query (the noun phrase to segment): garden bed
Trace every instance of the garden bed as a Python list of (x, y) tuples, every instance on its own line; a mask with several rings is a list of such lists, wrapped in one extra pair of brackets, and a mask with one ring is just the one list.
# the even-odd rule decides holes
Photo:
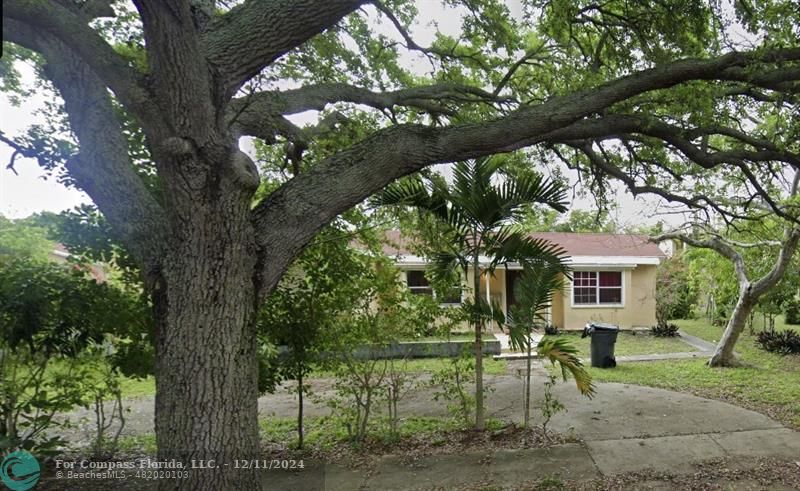
[[(390, 435), (387, 430), (374, 430), (364, 442), (356, 444), (347, 441), (344, 430), (328, 420), (320, 418), (307, 421), (306, 449), (300, 450), (294, 448), (296, 440), (296, 422), (292, 419), (278, 419), (262, 422), (262, 440), (265, 454), (277, 458), (304, 457), (357, 469), (371, 469), (377, 460), (386, 455), (402, 455), (405, 462), (412, 463), (424, 457), (434, 455), (456, 455), (474, 451), (488, 451), (504, 449), (543, 448), (565, 443), (581, 441), (576, 437), (551, 431), (544, 432), (539, 426), (524, 428), (494, 419), (487, 420), (487, 431), (477, 432), (471, 428), (466, 428), (457, 420), (444, 417), (412, 417), (403, 419), (397, 435)], [(380, 427), (382, 423), (379, 419), (374, 426)]]

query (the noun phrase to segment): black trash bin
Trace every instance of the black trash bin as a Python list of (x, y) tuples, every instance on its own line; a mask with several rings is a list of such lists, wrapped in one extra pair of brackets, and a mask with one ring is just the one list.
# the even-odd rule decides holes
[(619, 330), (618, 326), (602, 323), (593, 323), (586, 324), (582, 336), (583, 337), (591, 336), (590, 348), (591, 356), (591, 367), (612, 368), (616, 366), (616, 361), (614, 355), (614, 348)]

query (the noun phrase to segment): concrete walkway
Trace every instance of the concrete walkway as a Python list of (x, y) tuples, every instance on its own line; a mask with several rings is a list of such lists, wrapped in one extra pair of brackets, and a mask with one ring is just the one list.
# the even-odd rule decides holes
[[(710, 357), (716, 348), (715, 345), (695, 336), (689, 335), (683, 332), (679, 332), (681, 340), (698, 351), (664, 353), (640, 355), (631, 355), (615, 356), (616, 362), (649, 361), (653, 361), (677, 359), (688, 359), (701, 357)], [(494, 360), (504, 360), (508, 361), (523, 360), (527, 359), (527, 354), (505, 348), (508, 344), (507, 335), (505, 341), (496, 334), (495, 335), (500, 341), (504, 351), (499, 355), (492, 356)], [(590, 359), (582, 357), (581, 361), (588, 366)], [(533, 352), (530, 358), (539, 359), (538, 353)], [(543, 336), (538, 334), (539, 338), (534, 338), (536, 344)]]
[(688, 344), (696, 348), (697, 350), (707, 352), (712, 352), (716, 349), (716, 345), (705, 340), (701, 338), (694, 336), (688, 334), (683, 331), (678, 331), (679, 334), (682, 340)]
[[(521, 352), (514, 351), (511, 347), (510, 338), (508, 334), (501, 332), (495, 332), (491, 334), (500, 342), (501, 346), (501, 350), (504, 354), (508, 352), (513, 353), (519, 354)], [(531, 339), (531, 343), (534, 345), (538, 344), (540, 340), (544, 337), (544, 334), (536, 332), (532, 332), (530, 337)], [(500, 357), (504, 357), (501, 354)], [(494, 358), (498, 358), (497, 356)]]

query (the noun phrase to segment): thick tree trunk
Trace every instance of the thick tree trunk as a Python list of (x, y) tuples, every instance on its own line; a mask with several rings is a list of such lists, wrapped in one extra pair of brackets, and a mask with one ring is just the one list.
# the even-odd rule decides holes
[(155, 425), (159, 460), (176, 459), (196, 466), (189, 470), (189, 479), (159, 481), (159, 489), (260, 490), (259, 473), (236, 463), (259, 458), (257, 407), (257, 359), (255, 323), (258, 293), (256, 270), (257, 258), (249, 216), (249, 195), (245, 192), (230, 192), (224, 188), (235, 189), (227, 174), (212, 175), (236, 162), (236, 158), (208, 167), (210, 176), (193, 181), (197, 174), (185, 178), (186, 185), (172, 190), (176, 213), (173, 222), (173, 231), (159, 272), (150, 280), (156, 320), (156, 389)]
[(729, 320), (723, 335), (714, 353), (709, 362), (709, 366), (714, 367), (733, 367), (741, 365), (733, 351), (738, 339), (745, 327), (752, 311), (757, 302), (757, 298), (753, 298), (749, 285), (742, 286), (739, 297)]
[(189, 480), (160, 481), (161, 489), (260, 489), (256, 472), (236, 468), (235, 460), (258, 458), (257, 382), (254, 316), (254, 290), (249, 275), (223, 267), (226, 261), (213, 255), (189, 256), (170, 267), (163, 293), (159, 293), (156, 303), (160, 323), (157, 344), (155, 426), (159, 460), (177, 459), (184, 462), (204, 462), (208, 468), (191, 469)]

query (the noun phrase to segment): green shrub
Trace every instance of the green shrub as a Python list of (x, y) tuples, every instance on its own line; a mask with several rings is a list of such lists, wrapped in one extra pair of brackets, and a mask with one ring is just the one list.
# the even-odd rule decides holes
[(560, 331), (558, 327), (552, 324), (547, 324), (544, 329), (546, 335), (556, 335), (560, 334)]
[(679, 328), (676, 324), (672, 323), (661, 323), (651, 327), (651, 335), (658, 337), (674, 337), (678, 335)]
[(787, 302), (785, 308), (785, 324), (800, 324), (800, 300), (794, 300)]
[(757, 334), (756, 341), (764, 350), (784, 355), (793, 354), (800, 354), (800, 334), (792, 330), (787, 330), (780, 331), (762, 331)]

